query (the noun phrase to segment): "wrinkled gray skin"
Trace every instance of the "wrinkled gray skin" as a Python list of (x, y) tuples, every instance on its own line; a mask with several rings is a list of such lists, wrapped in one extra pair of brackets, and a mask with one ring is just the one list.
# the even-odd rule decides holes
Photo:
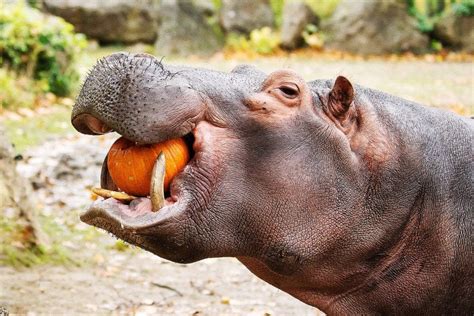
[(81, 133), (98, 134), (113, 129), (127, 138), (143, 144), (157, 142), (194, 132), (196, 154), (182, 174), (173, 180), (171, 194), (178, 198), (175, 204), (158, 212), (132, 217), (125, 215), (115, 203), (96, 203), (81, 217), (84, 222), (104, 229), (129, 242), (172, 261), (187, 263), (205, 258), (227, 256), (236, 257), (257, 276), (303, 301), (331, 314), (470, 314), (474, 311), (473, 294), (473, 153), (474, 123), (470, 120), (447, 112), (429, 108), (374, 90), (352, 85), (347, 79), (304, 81), (295, 73), (285, 70), (268, 75), (249, 66), (239, 66), (230, 73), (183, 67), (165, 66), (149, 55), (128, 55), (116, 53), (100, 61), (87, 78), (73, 110), (72, 122)]

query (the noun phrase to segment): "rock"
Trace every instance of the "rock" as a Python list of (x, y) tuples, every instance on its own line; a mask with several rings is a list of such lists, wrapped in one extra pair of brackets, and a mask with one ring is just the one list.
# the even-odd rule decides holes
[(405, 51), (422, 52), (427, 48), (429, 41), (428, 37), (418, 30), (416, 20), (408, 14), (406, 6), (403, 2), (396, 0), (370, 0), (362, 1), (342, 0), (337, 7), (333, 15), (323, 27), (327, 35), (325, 46), (329, 48), (363, 54), (374, 54), (397, 53)]
[(0, 217), (14, 228), (13, 232), (4, 233), (20, 240), (13, 240), (25, 248), (32, 246), (40, 246), (44, 249), (49, 249), (49, 240), (42, 230), (38, 222), (36, 208), (36, 201), (32, 193), (32, 189), (31, 184), (18, 174), (16, 168), (16, 163), (13, 157), (13, 152), (12, 147), (5, 135), (4, 130), (0, 127)]
[(471, 53), (474, 53), (474, 16), (467, 16), (457, 15), (452, 11), (441, 18), (438, 23), (435, 24), (434, 31), (434, 37), (440, 40), (445, 45)]
[(267, 26), (272, 27), (274, 24), (274, 15), (268, 0), (222, 0), (222, 4), (219, 17), (220, 23), (225, 32), (235, 32), (249, 34), (252, 30), (261, 28)]
[(319, 25), (319, 19), (313, 12), (309, 6), (302, 1), (292, 1), (285, 4), (283, 11), (283, 18), (281, 32), (281, 47), (288, 49), (294, 49), (301, 46), (304, 42), (302, 34), (305, 29), (306, 25), (310, 24)]
[(157, 53), (163, 55), (180, 55), (184, 56), (191, 55), (208, 55), (213, 53), (218, 50), (220, 46), (220, 42), (215, 32), (193, 3), (189, 1), (173, 0), (163, 0), (160, 7), (161, 15), (161, 23), (159, 27), (158, 39), (155, 44)]
[(156, 39), (159, 20), (158, 8), (159, 6), (159, 0), (86, 0), (43, 0), (45, 10), (52, 14), (59, 16), (75, 26), (75, 30), (82, 33), (101, 42), (114, 42), (133, 43), (140, 42), (153, 43)]
[(210, 0), (194, 0), (192, 1), (197, 10), (202, 14), (206, 16), (213, 16), (215, 13), (216, 15), (216, 9), (213, 2)]

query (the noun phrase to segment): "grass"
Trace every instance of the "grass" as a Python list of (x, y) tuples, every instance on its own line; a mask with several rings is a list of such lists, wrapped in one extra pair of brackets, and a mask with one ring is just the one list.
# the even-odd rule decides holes
[[(111, 250), (120, 252), (133, 251), (132, 247), (119, 239), (112, 244), (106, 243), (98, 243), (97, 241), (104, 233), (95, 228), (78, 223), (78, 210), (68, 210), (67, 213), (55, 216), (38, 215), (39, 224), (49, 239), (49, 243), (47, 247), (39, 246), (32, 246), (28, 247), (23, 241), (22, 228), (16, 223), (8, 219), (0, 217), (0, 261), (0, 266), (4, 265), (16, 267), (31, 267), (41, 265), (58, 265), (74, 267), (83, 267), (95, 263), (93, 257), (104, 253)], [(84, 226), (80, 229), (78, 225)], [(87, 255), (83, 254), (87, 251)]]
[(27, 248), (21, 245), (21, 228), (15, 223), (4, 218), (0, 218), (0, 231), (2, 231), (2, 235), (0, 239), (0, 265), (7, 265), (19, 267), (30, 267), (36, 265), (50, 264), (67, 265), (79, 265), (79, 262), (73, 259), (71, 253), (62, 246), (61, 242), (64, 238), (63, 234), (61, 233), (62, 229), (58, 224), (54, 223), (52, 219), (42, 216), (40, 220), (41, 225), (47, 235), (54, 238), (50, 246), (47, 248), (40, 246), (34, 246)]
[(17, 154), (23, 153), (27, 148), (39, 145), (52, 135), (63, 135), (74, 130), (70, 122), (70, 118), (71, 108), (64, 106), (52, 106), (44, 113), (35, 113), (34, 115), (25, 117), (17, 116), (2, 118), (0, 121), (5, 127), (7, 135), (14, 146)]
[(41, 247), (32, 247), (27, 250), (13, 246), (9, 244), (0, 244), (0, 265), (6, 265), (16, 267), (30, 267), (38, 265), (44, 265), (48, 264), (69, 266), (73, 265), (78, 266), (79, 264), (71, 258), (70, 254), (65, 249), (59, 245), (55, 245), (46, 251)]

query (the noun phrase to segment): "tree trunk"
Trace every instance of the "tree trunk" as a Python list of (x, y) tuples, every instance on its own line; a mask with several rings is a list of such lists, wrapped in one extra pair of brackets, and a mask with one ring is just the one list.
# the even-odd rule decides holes
[(31, 184), (19, 175), (16, 170), (16, 164), (13, 158), (13, 152), (12, 147), (5, 134), (4, 129), (0, 125), (0, 219), (2, 225), (6, 225), (10, 228), (14, 228), (10, 236), (5, 236), (3, 231), (0, 240), (14, 242), (22, 247), (27, 248), (35, 246), (48, 247), (49, 243), (47, 237), (42, 231), (37, 219), (36, 204), (32, 194), (32, 189)]

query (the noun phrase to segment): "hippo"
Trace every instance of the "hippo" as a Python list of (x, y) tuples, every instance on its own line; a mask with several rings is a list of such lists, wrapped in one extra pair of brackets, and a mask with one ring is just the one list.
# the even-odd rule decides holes
[[(269, 74), (247, 65), (239, 65), (229, 73), (191, 67), (166, 65), (152, 55), (115, 53), (98, 61), (85, 80), (72, 111), (72, 124), (80, 133), (96, 135), (113, 131), (138, 144), (152, 144), (183, 136), (192, 151), (192, 158), (171, 183), (170, 191), (165, 195), (146, 198), (141, 212), (134, 213), (137, 203), (126, 204), (112, 198), (98, 200), (80, 217), (83, 222), (105, 230), (125, 241), (173, 262), (188, 263), (211, 257), (235, 257), (259, 278), (328, 314), (432, 314), (470, 315), (474, 312), (473, 185), (473, 156), (474, 120), (353, 84), (345, 77), (307, 82), (292, 70), (279, 70)], [(104, 163), (101, 185), (106, 189), (116, 189)], [(167, 200), (164, 206), (154, 213), (149, 199)]]

